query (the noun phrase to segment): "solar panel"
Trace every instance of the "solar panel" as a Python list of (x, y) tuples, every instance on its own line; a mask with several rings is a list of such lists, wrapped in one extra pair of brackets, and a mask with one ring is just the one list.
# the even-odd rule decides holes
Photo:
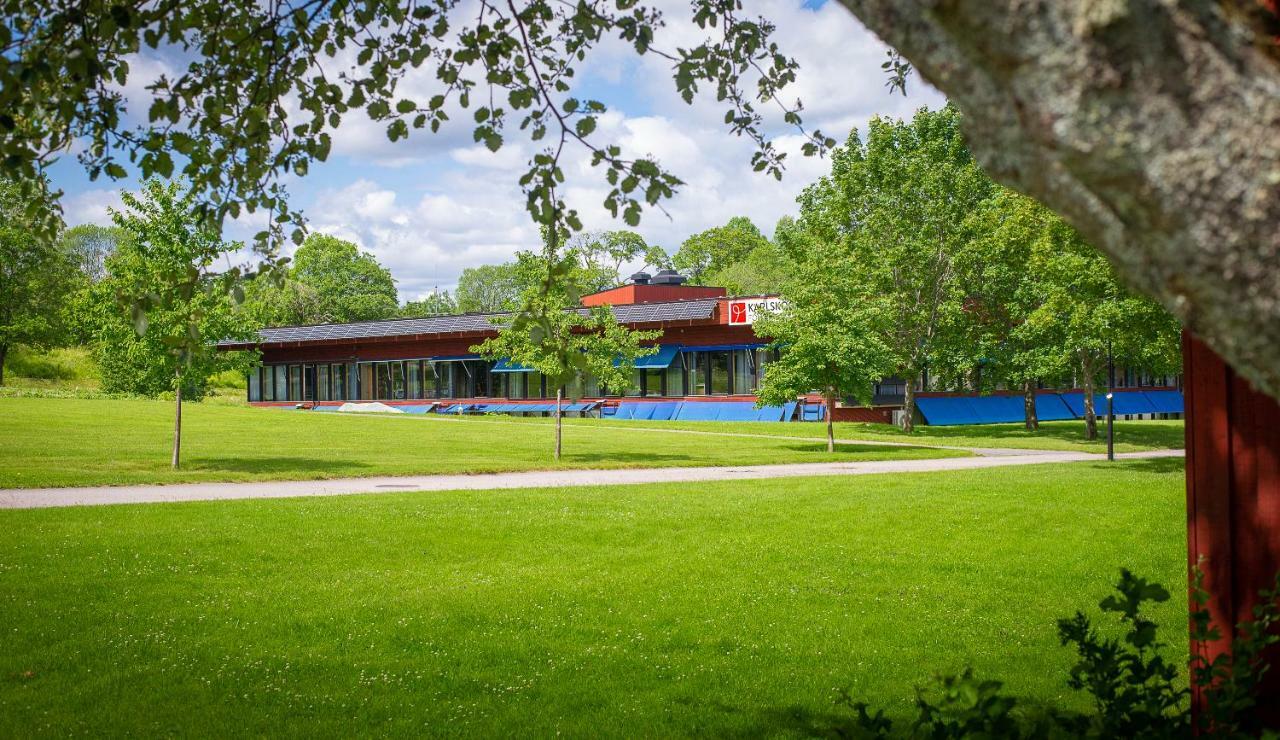
[[(264, 344), (395, 337), (451, 333), (475, 333), (496, 329), (509, 313), (470, 314), (332, 324), (267, 328), (260, 330), (258, 342)], [(703, 320), (713, 318), (717, 299), (614, 306), (613, 311), (619, 323), (654, 323), (666, 321)], [(242, 341), (224, 340), (218, 345), (229, 346), (246, 344)]]

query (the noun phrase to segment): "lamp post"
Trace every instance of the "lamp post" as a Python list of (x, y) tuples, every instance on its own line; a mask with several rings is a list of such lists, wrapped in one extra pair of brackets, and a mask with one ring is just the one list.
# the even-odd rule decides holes
[(1114, 461), (1114, 399), (1115, 371), (1111, 340), (1109, 337), (1108, 342), (1108, 391), (1106, 396), (1107, 406), (1107, 461)]

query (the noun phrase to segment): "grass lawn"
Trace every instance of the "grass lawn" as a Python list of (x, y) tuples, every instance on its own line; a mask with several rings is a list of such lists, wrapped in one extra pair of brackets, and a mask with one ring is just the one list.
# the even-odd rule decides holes
[[(842, 422), (834, 424), (836, 439), (917, 443), (924, 445), (953, 445), (969, 447), (997, 447), (1106, 453), (1105, 420), (1099, 420), (1100, 437), (1092, 442), (1084, 439), (1084, 421), (1064, 421), (1042, 422), (1038, 433), (1027, 432), (1022, 423), (933, 427), (921, 425), (910, 435), (893, 425)], [(825, 425), (820, 423), (767, 422), (679, 422), (573, 419), (571, 423), (600, 426), (617, 426), (794, 436), (809, 438), (825, 438)], [(1160, 449), (1182, 449), (1184, 445), (1184, 428), (1182, 420), (1152, 421), (1116, 421), (1115, 426), (1116, 452), (1131, 452)], [(527, 419), (526, 423), (543, 423), (542, 419)]]
[(477, 423), (417, 415), (357, 416), (204, 403), (184, 406), (183, 469), (175, 474), (168, 466), (173, 420), (172, 403), (162, 401), (42, 398), (0, 398), (0, 488), (225, 480), (306, 479), (399, 474), (468, 473), (554, 468), (602, 468), (765, 464), (774, 463), (926, 458), (964, 454), (924, 448), (848, 447), (830, 456), (820, 439), (721, 438), (710, 444), (686, 434), (629, 433), (624, 428), (608, 434), (586, 426), (565, 429), (565, 457), (558, 466), (552, 460), (552, 429), (513, 424)]
[(1166, 584), (1175, 597), (1154, 612), (1176, 662), (1185, 652), (1185, 516), (1181, 460), (1164, 459), (890, 476), (795, 479), (713, 484), (468, 492), (0, 511), (0, 735), (277, 735), (296, 736), (461, 734), (546, 736), (799, 735), (825, 732), (845, 715), (832, 703), (839, 688), (903, 715), (911, 711), (912, 688), (937, 672), (973, 665), (982, 677), (999, 677), (1024, 707), (1089, 705), (1064, 684), (1072, 656), (1055, 638), (1055, 619), (1081, 608), (1092, 614), (1123, 566)]

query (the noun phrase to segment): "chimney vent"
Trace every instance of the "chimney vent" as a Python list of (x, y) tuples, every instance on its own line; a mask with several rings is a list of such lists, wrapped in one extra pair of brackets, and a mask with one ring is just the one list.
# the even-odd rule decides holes
[(673, 270), (665, 269), (658, 272), (652, 279), (653, 284), (660, 285), (681, 285), (687, 281), (687, 278)]
[(651, 277), (647, 272), (641, 271), (631, 275), (631, 280), (634, 285), (647, 285), (650, 283)]

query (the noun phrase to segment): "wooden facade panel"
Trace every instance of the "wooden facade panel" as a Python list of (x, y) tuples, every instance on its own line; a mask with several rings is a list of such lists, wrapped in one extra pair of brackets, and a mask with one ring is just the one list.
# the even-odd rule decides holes
[[(1235, 624), (1251, 618), (1259, 590), (1269, 587), (1280, 568), (1280, 403), (1255, 390), (1207, 346), (1188, 334), (1183, 336), (1186, 409), (1188, 552), (1189, 565), (1199, 564), (1205, 575), (1204, 586), (1211, 595), (1209, 610), (1224, 639), (1200, 649), (1208, 660), (1230, 647)], [(1262, 687), (1264, 712), (1272, 725), (1280, 720), (1280, 671), (1269, 671)], [(1280, 651), (1273, 651), (1272, 662), (1280, 657)]]

